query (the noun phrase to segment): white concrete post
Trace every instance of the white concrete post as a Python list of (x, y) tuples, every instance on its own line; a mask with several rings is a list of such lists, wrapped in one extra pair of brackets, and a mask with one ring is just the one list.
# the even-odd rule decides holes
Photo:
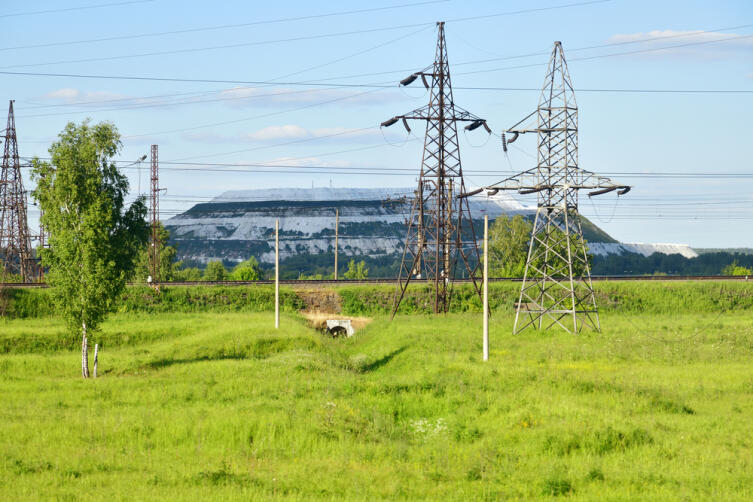
[(275, 228), (275, 328), (278, 329), (279, 327), (279, 219), (276, 219)]
[(484, 220), (484, 233), (483, 256), (483, 360), (487, 361), (489, 357), (489, 316), (488, 293), (488, 215), (485, 215)]

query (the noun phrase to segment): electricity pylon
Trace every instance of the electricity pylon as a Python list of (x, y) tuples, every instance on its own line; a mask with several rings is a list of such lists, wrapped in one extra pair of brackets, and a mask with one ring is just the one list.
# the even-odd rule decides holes
[(10, 100), (7, 126), (3, 135), (5, 140), (2, 167), (0, 174), (0, 259), (2, 259), (2, 282), (5, 282), (10, 275), (19, 276), (22, 282), (32, 282), (36, 277), (36, 265), (32, 254), (31, 237), (28, 226), (26, 193), (23, 186), (19, 156), (13, 105), (14, 101)]
[(150, 285), (159, 292), (160, 284), (160, 249), (161, 245), (160, 240), (159, 215), (159, 194), (160, 190), (159, 183), (159, 168), (158, 145), (151, 145), (151, 158), (150, 179), (151, 183), (150, 206), (151, 234), (149, 252), (150, 274)]
[[(554, 45), (537, 109), (502, 134), (503, 147), (507, 152), (507, 145), (517, 140), (520, 134), (536, 133), (538, 147), (537, 166), (486, 188), (492, 195), (499, 190), (515, 190), (522, 195), (537, 193), (537, 207), (521, 290), (516, 310), (514, 334), (530, 327), (541, 329), (557, 325), (572, 333), (579, 333), (585, 325), (598, 332), (601, 328), (590, 273), (586, 244), (584, 240), (578, 208), (579, 190), (591, 190), (589, 197), (617, 190), (618, 195), (624, 195), (630, 190), (630, 186), (614, 184), (609, 178), (601, 177), (580, 168), (578, 162), (578, 109), (561, 42), (557, 41)], [(535, 118), (535, 125), (528, 127), (521, 125)]]
[(438, 37), (435, 60), (432, 65), (403, 79), (399, 85), (407, 86), (420, 77), (425, 87), (431, 91), (428, 105), (403, 115), (398, 115), (382, 123), (382, 127), (388, 127), (401, 120), (410, 133), (409, 120), (421, 120), (426, 122), (425, 141), (418, 185), (411, 208), (406, 239), (393, 302), (392, 317), (394, 317), (412, 278), (423, 279), (434, 286), (434, 313), (446, 313), (449, 308), (457, 261), (459, 256), (480, 296), (480, 291), (476, 276), (479, 260), (479, 255), (467, 200), (457, 198), (458, 194), (465, 192), (457, 133), (457, 122), (470, 122), (464, 129), (473, 130), (483, 125), (491, 133), (485, 121), (454, 104), (445, 39), (444, 22), (438, 22)]

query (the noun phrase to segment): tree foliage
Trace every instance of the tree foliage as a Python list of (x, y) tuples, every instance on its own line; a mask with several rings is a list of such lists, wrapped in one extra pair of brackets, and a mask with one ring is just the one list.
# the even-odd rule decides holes
[(354, 259), (351, 259), (348, 264), (348, 269), (343, 275), (345, 279), (364, 279), (368, 278), (369, 269), (366, 267), (366, 263), (363, 260), (357, 263)]
[(747, 267), (739, 265), (738, 261), (735, 259), (732, 263), (726, 266), (722, 270), (722, 275), (727, 276), (746, 276), (753, 275), (753, 270)]
[(222, 281), (228, 279), (228, 274), (221, 260), (214, 260), (208, 262), (205, 270), (203, 276), (203, 280), (208, 281)]
[(495, 219), (489, 230), (489, 276), (494, 277), (523, 277), (532, 229), (532, 224), (520, 215), (516, 215), (511, 218), (506, 216), (501, 216)]
[[(159, 247), (158, 245), (159, 268), (159, 281), (173, 281), (176, 273), (181, 269), (183, 265), (182, 261), (176, 261), (177, 251), (175, 247), (167, 245), (170, 236), (169, 232), (160, 221), (158, 225)], [(151, 266), (150, 249), (151, 243), (147, 241), (139, 252), (133, 278), (137, 282), (147, 282), (147, 278), (151, 275)]]
[(187, 267), (185, 268), (180, 268), (174, 271), (173, 274), (172, 280), (177, 281), (202, 281), (202, 272), (200, 268), (194, 267)]
[(240, 263), (234, 267), (230, 275), (231, 280), (246, 281), (255, 281), (261, 279), (261, 269), (258, 262), (255, 257), (250, 257), (249, 259)]
[(42, 210), (41, 222), (49, 232), (49, 248), (40, 250), (42, 264), (49, 269), (45, 279), (53, 288), (55, 301), (70, 330), (82, 332), (82, 372), (84, 377), (88, 377), (87, 330), (94, 331), (110, 311), (133, 271), (135, 258), (147, 239), (146, 208), (143, 198), (139, 198), (127, 208), (125, 202), (129, 186), (127, 178), (119, 172), (113, 159), (121, 147), (120, 136), (114, 125), (107, 123), (92, 125), (85, 120), (80, 126), (69, 122), (49, 149), (51, 160), (46, 163), (37, 158), (33, 159), (32, 177), (38, 185), (32, 194)]
[[(524, 276), (529, 249), (533, 224), (520, 215), (516, 215), (511, 218), (507, 216), (501, 216), (495, 219), (489, 231), (489, 275), (493, 277), (520, 277)], [(551, 237), (554, 244), (551, 249), (555, 252), (550, 256), (550, 262), (557, 270), (567, 255), (567, 241), (564, 237), (564, 232), (558, 228), (552, 228)], [(574, 257), (573, 261), (573, 275), (578, 276), (585, 274), (586, 270), (585, 264)], [(569, 237), (571, 246), (571, 252), (575, 253), (580, 246), (579, 240), (576, 234), (571, 233)], [(543, 261), (543, 256), (535, 253), (532, 261), (536, 268), (541, 268)], [(528, 271), (529, 277), (535, 277), (541, 274), (532, 268)], [(584, 239), (587, 258), (590, 262), (591, 257), (588, 253), (588, 246)]]
[(716, 275), (733, 262), (737, 262), (739, 266), (753, 270), (753, 254), (732, 253), (719, 251), (701, 254), (693, 258), (687, 258), (679, 254), (665, 254), (657, 252), (647, 256), (636, 253), (611, 254), (604, 256), (596, 256), (594, 260), (593, 273), (599, 275)]

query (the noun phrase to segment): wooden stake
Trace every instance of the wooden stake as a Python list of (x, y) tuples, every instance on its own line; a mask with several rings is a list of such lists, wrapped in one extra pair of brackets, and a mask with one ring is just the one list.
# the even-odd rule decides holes
[(278, 329), (279, 327), (279, 219), (277, 219), (275, 226), (275, 328)]
[(335, 233), (334, 259), (334, 280), (338, 280), (338, 244), (339, 222), (339, 209), (336, 209)]
[(488, 215), (484, 215), (484, 233), (483, 256), (483, 360), (487, 361), (489, 357), (489, 328), (488, 324), (489, 318), (488, 291)]

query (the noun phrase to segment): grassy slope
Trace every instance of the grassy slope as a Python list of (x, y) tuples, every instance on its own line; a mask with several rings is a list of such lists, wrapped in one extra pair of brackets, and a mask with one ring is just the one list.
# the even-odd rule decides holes
[(483, 500), (548, 498), (560, 494), (584, 500), (750, 500), (753, 496), (753, 460), (749, 418), (753, 412), (753, 331), (748, 310), (721, 316), (711, 313), (681, 315), (608, 313), (603, 316), (604, 333), (574, 337), (558, 332), (511, 335), (511, 316), (502, 313), (492, 318), (492, 356), (488, 364), (480, 361), (479, 315), (458, 313), (446, 317), (400, 316), (391, 323), (381, 316), (351, 340), (335, 341), (323, 338), (294, 314), (285, 315), (277, 333), (268, 313), (119, 314), (106, 323), (100, 339), (105, 343), (98, 380), (80, 381), (78, 355), (43, 340), (57, 338), (63, 327), (53, 319), (16, 320), (0, 324), (0, 339), (14, 338), (10, 354), (0, 355), (0, 490), (3, 500), (74, 500), (104, 497), (115, 500), (332, 500)]
[[(622, 282), (596, 281), (594, 286), (599, 307), (601, 312), (642, 313), (704, 313), (753, 309), (753, 282), (705, 281), (648, 281)], [(128, 287), (117, 308), (120, 313), (134, 313), (261, 312), (274, 310), (274, 287), (269, 285), (233, 286), (202, 286), (189, 287), (165, 287), (159, 296), (147, 287)], [(390, 285), (346, 286), (330, 288), (306, 288), (299, 290), (286, 287), (281, 288), (281, 304), (284, 311), (299, 311), (307, 305), (306, 297), (313, 291), (321, 291), (336, 297), (345, 313), (355, 315), (376, 315), (391, 312), (395, 287)], [(34, 318), (53, 315), (52, 291), (46, 289), (9, 289), (8, 315), (12, 318)], [(431, 313), (433, 305), (430, 288), (423, 283), (416, 283), (411, 285), (401, 305), (401, 313)], [(490, 285), (490, 305), (493, 310), (509, 311), (518, 299), (520, 282), (495, 282)], [(481, 303), (471, 285), (455, 286), (451, 309), (455, 312), (481, 312)]]

